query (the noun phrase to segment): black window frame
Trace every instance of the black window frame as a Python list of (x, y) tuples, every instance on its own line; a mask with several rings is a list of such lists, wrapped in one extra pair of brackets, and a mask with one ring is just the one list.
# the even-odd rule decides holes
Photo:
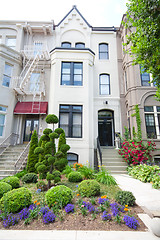
[[(69, 167), (70, 166), (74, 164), (74, 163), (78, 163), (78, 159), (79, 155), (75, 153), (71, 152), (67, 152), (67, 158)], [(68, 158), (69, 154), (71, 156), (75, 156), (75, 159), (73, 160), (74, 159), (70, 159)]]
[[(71, 43), (69, 42), (62, 42), (61, 45), (62, 48), (71, 48)], [(64, 44), (68, 45), (67, 44), (70, 46), (63, 46)]]
[[(77, 42), (76, 44), (75, 42), (75, 48), (85, 48), (85, 43), (81, 42)], [(82, 44), (84, 46), (79, 46), (81, 47), (77, 46), (78, 44), (81, 45)]]
[[(64, 124), (61, 124), (61, 114), (66, 113), (68, 113), (68, 133), (69, 134), (65, 133), (67, 138), (82, 138), (82, 127), (83, 121), (82, 123), (83, 114), (82, 116), (83, 110), (83, 106), (81, 105), (72, 105), (60, 104), (59, 109), (59, 127), (62, 128), (63, 128)], [(74, 113), (76, 113), (80, 114), (81, 118), (80, 133), (80, 135), (78, 136), (74, 136), (73, 133), (73, 126), (74, 128), (73, 121), (73, 117)], [(81, 108), (80, 110), (76, 109), (77, 107)]]
[[(61, 66), (61, 85), (72, 86), (83, 86), (83, 62), (70, 62), (62, 61)], [(68, 74), (64, 74), (63, 71), (64, 67), (63, 69), (63, 64), (66, 64), (64, 63), (69, 63), (70, 65), (70, 73)], [(81, 64), (81, 68), (82, 72), (81, 74), (75, 74), (74, 71), (75, 67), (73, 67), (77, 64)], [(63, 75), (69, 75), (70, 77), (69, 84), (65, 84), (62, 79), (63, 79)], [(76, 75), (81, 75), (81, 79), (80, 83), (82, 84), (76, 84), (75, 85), (76, 81), (74, 81), (74, 76)]]
[[(99, 46), (99, 59), (102, 60), (108, 60), (109, 58), (109, 44), (107, 43), (100, 43)], [(107, 46), (107, 51), (102, 51), (101, 48), (102, 44), (103, 45)], [(105, 57), (105, 58), (100, 55), (104, 54), (105, 53), (107, 57)]]
[[(99, 94), (102, 95), (110, 95), (111, 94), (110, 81), (110, 74), (104, 73), (103, 73), (99, 75)], [(101, 91), (101, 87), (102, 85), (106, 85), (109, 86), (109, 94), (105, 93), (105, 94), (100, 93), (103, 91)], [(101, 76), (105, 76), (104, 75), (108, 76), (109, 82), (109, 84), (102, 84), (101, 81)]]
[[(144, 68), (140, 65), (140, 69), (141, 79), (141, 86), (147, 86), (145, 87), (151, 86), (150, 79), (150, 74), (146, 72)], [(144, 78), (148, 77), (147, 81), (146, 79), (143, 78), (146, 77)]]

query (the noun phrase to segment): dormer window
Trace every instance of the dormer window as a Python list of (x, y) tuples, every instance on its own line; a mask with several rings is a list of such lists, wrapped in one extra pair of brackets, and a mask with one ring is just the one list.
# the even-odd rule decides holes
[(85, 48), (85, 43), (83, 43), (79, 42), (75, 44), (75, 47), (78, 48)]
[(62, 42), (61, 45), (61, 47), (66, 48), (71, 48), (71, 43), (69, 42)]

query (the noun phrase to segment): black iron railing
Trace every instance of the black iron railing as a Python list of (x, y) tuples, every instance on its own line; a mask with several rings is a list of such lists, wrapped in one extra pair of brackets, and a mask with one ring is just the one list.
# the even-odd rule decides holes
[(101, 167), (102, 165), (102, 153), (99, 139), (97, 136), (97, 149), (99, 156)]

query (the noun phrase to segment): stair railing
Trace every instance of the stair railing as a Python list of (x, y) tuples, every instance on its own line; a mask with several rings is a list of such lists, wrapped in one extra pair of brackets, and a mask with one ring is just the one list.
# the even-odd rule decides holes
[(11, 133), (0, 145), (0, 155), (2, 155), (5, 150), (11, 145), (16, 145), (17, 143), (17, 142), (19, 135), (15, 133)]
[(18, 158), (14, 165), (15, 174), (21, 169), (23, 165), (27, 160), (29, 150), (30, 142), (29, 142)]
[(99, 155), (100, 163), (102, 167), (102, 153), (99, 139), (97, 136), (97, 151)]

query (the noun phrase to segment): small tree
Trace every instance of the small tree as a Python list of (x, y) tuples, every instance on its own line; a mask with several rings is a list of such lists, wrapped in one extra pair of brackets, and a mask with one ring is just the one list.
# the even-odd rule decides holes
[(37, 155), (37, 154), (34, 153), (35, 148), (39, 147), (38, 146), (38, 136), (36, 131), (36, 129), (32, 135), (30, 145), (28, 158), (27, 165), (27, 171), (30, 172), (36, 172), (35, 164), (37, 163), (39, 159)]
[[(57, 177), (55, 180), (55, 174), (53, 174), (54, 169), (57, 169), (57, 163), (59, 167), (60, 166), (58, 170), (63, 170), (63, 165), (65, 165), (66, 166), (68, 162), (66, 158), (67, 153), (67, 152), (70, 148), (70, 146), (66, 144), (66, 140), (60, 141), (60, 136), (63, 134), (63, 139), (65, 135), (64, 130), (60, 128), (58, 128), (54, 130), (54, 124), (58, 123), (58, 119), (56, 115), (52, 114), (51, 114), (46, 117), (46, 122), (49, 124), (53, 124), (53, 130), (48, 128), (47, 128), (43, 131), (43, 135), (41, 136), (39, 148), (38, 146), (35, 150), (35, 154), (39, 155), (39, 161), (36, 165), (37, 170), (40, 174), (40, 178), (46, 178), (48, 182), (48, 188), (52, 187), (51, 186), (51, 182), (53, 179), (56, 183), (57, 181)], [(59, 146), (58, 150), (56, 153), (56, 148), (55, 139), (59, 139), (60, 143), (59, 141), (58, 147)]]

